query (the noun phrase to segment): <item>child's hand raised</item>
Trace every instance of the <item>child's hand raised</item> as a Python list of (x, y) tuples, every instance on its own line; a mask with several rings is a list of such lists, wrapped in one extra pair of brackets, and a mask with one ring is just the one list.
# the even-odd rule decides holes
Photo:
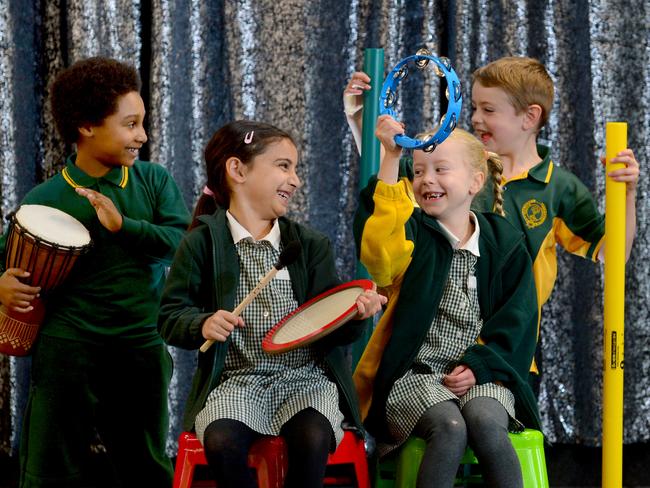
[(365, 319), (374, 315), (381, 310), (382, 306), (387, 302), (387, 297), (377, 293), (375, 284), (373, 282), (373, 288), (360, 294), (356, 301), (358, 312), (356, 319), (361, 320)]
[[(626, 193), (628, 194), (635, 193), (640, 173), (640, 168), (632, 150), (628, 148), (617, 153), (616, 157), (612, 158), (610, 162), (615, 163), (620, 163), (625, 164), (625, 167), (612, 171), (607, 175), (615, 181), (626, 183)], [(606, 161), (605, 157), (601, 157), (601, 161), (603, 165), (606, 165)]]
[(121, 229), (123, 220), (122, 216), (111, 199), (96, 191), (86, 188), (76, 188), (76, 192), (87, 199), (96, 211), (99, 220), (102, 225), (111, 232), (117, 232)]
[(239, 327), (244, 327), (243, 318), (225, 310), (218, 310), (218, 311), (206, 319), (202, 327), (202, 336), (207, 340), (225, 342), (236, 326)]
[(404, 124), (395, 120), (394, 118), (389, 115), (380, 115), (377, 120), (377, 124), (375, 134), (381, 143), (385, 150), (385, 155), (394, 158), (398, 158), (401, 154), (402, 148), (395, 143), (394, 137), (397, 135), (404, 134)]
[(452, 371), (452, 372), (445, 376), (442, 383), (454, 394), (459, 397), (465, 394), (470, 388), (476, 384), (476, 379), (471, 369), (465, 365), (457, 365)]
[(360, 115), (360, 112), (363, 107), (363, 92), (371, 89), (370, 82), (370, 77), (364, 72), (354, 72), (343, 93), (343, 98), (344, 108), (346, 115), (351, 116)]

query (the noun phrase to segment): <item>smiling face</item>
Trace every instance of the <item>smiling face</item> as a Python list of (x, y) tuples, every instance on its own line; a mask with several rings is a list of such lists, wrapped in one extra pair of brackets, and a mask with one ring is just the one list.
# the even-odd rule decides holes
[(482, 188), (485, 177), (483, 173), (474, 169), (466, 146), (463, 141), (453, 134), (449, 137), (432, 152), (428, 153), (418, 150), (413, 152), (413, 168), (414, 172), (413, 187), (415, 198), (421, 209), (429, 215), (436, 218), (446, 226), (452, 228), (460, 222), (466, 222), (473, 197)]
[(111, 168), (118, 166), (132, 166), (138, 155), (139, 150), (147, 140), (146, 133), (143, 126), (145, 111), (143, 100), (138, 92), (130, 92), (117, 98), (117, 110), (102, 121), (101, 125), (95, 126), (88, 126), (79, 128), (80, 136), (78, 143), (78, 151), (77, 164), (90, 175), (97, 176), (107, 173)]
[(241, 169), (244, 179), (230, 198), (236, 205), (248, 207), (261, 219), (270, 221), (286, 214), (290, 200), (297, 189), (301, 187), (302, 183), (296, 173), (298, 154), (295, 145), (288, 139), (284, 138), (269, 143), (264, 151), (253, 158), (249, 164), (242, 164)]
[(525, 113), (518, 113), (504, 90), (497, 87), (486, 87), (475, 81), (472, 88), (472, 126), (477, 136), (483, 143), (487, 150), (499, 154), (510, 154), (512, 150), (520, 145), (522, 140), (528, 137), (525, 127)]

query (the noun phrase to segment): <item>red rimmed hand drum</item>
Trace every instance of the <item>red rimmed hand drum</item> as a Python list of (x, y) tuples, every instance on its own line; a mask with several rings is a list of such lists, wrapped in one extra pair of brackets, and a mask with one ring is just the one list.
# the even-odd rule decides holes
[[(5, 268), (19, 268), (29, 272), (30, 276), (22, 281), (32, 286), (41, 286), (41, 295), (61, 284), (68, 275), (77, 258), (88, 250), (91, 241), (89, 232), (78, 220), (66, 213), (57, 209), (41, 205), (22, 205), (11, 218), (9, 231), (5, 247), (6, 259)], [(35, 309), (27, 313), (22, 313), (0, 306), (0, 353), (21, 356), (28, 354), (37, 335), (44, 316), (43, 302), (37, 298), (32, 303)]]
[(269, 331), (262, 342), (262, 349), (269, 354), (280, 354), (309, 344), (333, 332), (357, 315), (358, 310), (356, 304), (357, 297), (365, 291), (373, 289), (373, 281), (361, 279), (342, 284), (313, 298), (286, 316)]

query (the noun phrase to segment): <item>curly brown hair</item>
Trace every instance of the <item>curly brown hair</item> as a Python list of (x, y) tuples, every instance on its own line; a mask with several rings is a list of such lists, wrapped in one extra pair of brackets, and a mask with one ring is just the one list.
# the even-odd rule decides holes
[(85, 124), (100, 125), (105, 118), (116, 112), (118, 97), (134, 91), (139, 93), (141, 86), (140, 78), (136, 69), (132, 66), (114, 59), (103, 57), (92, 57), (78, 61), (58, 74), (50, 88), (50, 101), (52, 114), (58, 131), (66, 143), (70, 144), (78, 141), (79, 135), (78, 129)]

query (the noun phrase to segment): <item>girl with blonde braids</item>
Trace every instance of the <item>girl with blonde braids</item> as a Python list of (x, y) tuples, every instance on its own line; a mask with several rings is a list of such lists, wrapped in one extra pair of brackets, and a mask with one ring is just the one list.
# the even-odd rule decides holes
[(497, 213), (475, 213), (469, 208), (489, 177), (494, 181), (496, 212), (503, 213), (500, 183), (502, 167), (497, 156), (486, 152), (478, 139), (458, 128), (432, 152), (413, 151), (412, 195), (418, 206), (412, 204), (406, 179), (399, 180), (401, 148), (394, 143), (394, 136), (403, 132), (403, 126), (389, 116), (379, 117), (376, 133), (384, 149), (380, 170), (363, 191), (355, 222), (355, 233), (361, 261), (389, 298), (388, 305), (366, 348), (354, 376), (366, 429), (377, 438), (380, 456), (385, 455), (413, 434), (425, 439), (427, 445), (418, 476), (418, 487), (452, 487), (458, 466), (468, 443), (475, 451), (488, 486), (523, 487), (520, 464), (508, 437), (508, 429), (540, 428), (536, 401), (526, 379), (535, 348), (538, 311), (531, 264), (523, 234)]

